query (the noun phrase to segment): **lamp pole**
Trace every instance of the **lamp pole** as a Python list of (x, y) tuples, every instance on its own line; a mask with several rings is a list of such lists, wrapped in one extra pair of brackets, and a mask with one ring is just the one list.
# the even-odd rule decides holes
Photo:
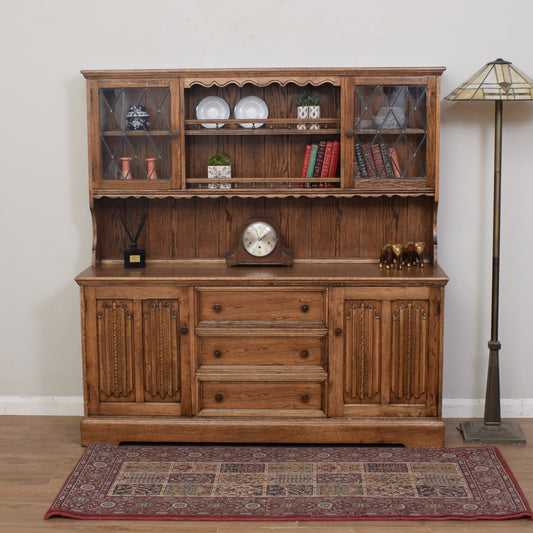
[(489, 358), (484, 417), (484, 423), (490, 425), (501, 425), (499, 378), (499, 352), (501, 344), (498, 338), (499, 304), (499, 281), (500, 259), (500, 232), (501, 210), (501, 164), (502, 142), (502, 113), (503, 103), (500, 99), (495, 104), (495, 144), (494, 167), (493, 230), (492, 288), (491, 325), (491, 337), (488, 343), (489, 353)]
[(500, 398), (499, 367), (499, 352), (501, 348), (501, 343), (498, 339), (500, 252), (501, 196), (502, 123), (503, 107), (503, 100), (495, 100), (495, 137), (494, 160), (493, 225), (492, 290), (491, 321), (491, 337), (488, 342), (489, 356), (484, 415), (483, 421), (467, 421), (460, 424), (465, 443), (494, 443), (525, 444), (526, 440), (519, 425), (512, 422), (501, 422)]

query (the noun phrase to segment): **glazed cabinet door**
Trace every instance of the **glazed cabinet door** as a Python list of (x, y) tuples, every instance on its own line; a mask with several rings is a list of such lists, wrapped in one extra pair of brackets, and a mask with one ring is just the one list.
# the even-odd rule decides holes
[(90, 169), (90, 181), (93, 191), (153, 191), (179, 188), (179, 136), (180, 132), (179, 121), (179, 79), (123, 79), (87, 80)]
[(93, 287), (84, 289), (85, 321), (85, 355), (86, 409), (88, 414), (113, 415), (140, 414), (179, 415), (189, 410), (188, 363), (189, 346), (187, 293), (181, 289), (153, 288)]
[(346, 186), (362, 190), (369, 188), (375, 191), (397, 190), (405, 193), (435, 189), (437, 179), (438, 103), (439, 80), (435, 77), (402, 77), (402, 79), (367, 77), (349, 78), (345, 80), (344, 103), (346, 128), (345, 132), (344, 161), (346, 169)]
[(441, 288), (414, 288), (374, 289), (338, 289), (344, 295), (336, 302), (343, 314), (336, 319), (342, 322), (342, 335), (336, 337), (336, 395), (333, 405), (338, 416), (409, 417), (440, 417), (440, 407), (442, 335)]

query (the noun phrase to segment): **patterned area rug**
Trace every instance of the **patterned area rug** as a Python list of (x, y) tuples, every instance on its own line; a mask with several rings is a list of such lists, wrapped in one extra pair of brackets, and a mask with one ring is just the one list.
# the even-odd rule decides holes
[(533, 514), (517, 483), (498, 450), (492, 447), (426, 449), (342, 446), (228, 446), (224, 445), (164, 446), (116, 446), (98, 443), (88, 447), (44, 518), (57, 516), (90, 519), (193, 520), (307, 520), (406, 519), (413, 520), (533, 518)]

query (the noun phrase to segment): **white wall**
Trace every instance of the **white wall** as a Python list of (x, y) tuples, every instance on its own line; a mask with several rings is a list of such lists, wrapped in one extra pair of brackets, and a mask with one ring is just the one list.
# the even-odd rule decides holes
[[(72, 278), (90, 263), (91, 227), (88, 205), (85, 88), (80, 69), (216, 67), (365, 66), (447, 66), (442, 82), (443, 97), (487, 62), (502, 56), (533, 77), (533, 57), (530, 44), (533, 4), (528, 0), (508, 0), (505, 4), (491, 0), (268, 0), (151, 0), (93, 0), (89, 2), (22, 0), (5, 5), (0, 16), (1, 69), (0, 74), (0, 136), (2, 179), (0, 269), (0, 397), (79, 397), (82, 391), (78, 289)], [(493, 108), (491, 103), (442, 103), (441, 188), (439, 219), (439, 261), (450, 277), (445, 313), (444, 394), (446, 399), (478, 399), (484, 396), (489, 331), (493, 146)], [(507, 399), (532, 398), (533, 359), (529, 328), (533, 326), (531, 266), (533, 262), (531, 242), (533, 181), (531, 159), (533, 132), (533, 102), (504, 104), (502, 269), (501, 282), (502, 397)]]

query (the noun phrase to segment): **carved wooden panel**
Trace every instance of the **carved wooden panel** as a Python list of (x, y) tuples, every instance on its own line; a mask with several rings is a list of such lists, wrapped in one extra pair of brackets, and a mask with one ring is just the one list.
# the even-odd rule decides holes
[(345, 352), (345, 381), (344, 400), (345, 404), (378, 403), (380, 398), (381, 358), (381, 336), (382, 322), (381, 309), (382, 303), (378, 301), (366, 300), (350, 300), (345, 302), (345, 325), (347, 346)]
[(180, 361), (178, 332), (179, 302), (175, 300), (144, 300), (143, 305), (143, 318), (144, 392), (145, 401), (166, 401), (179, 402), (180, 396)]
[(390, 399), (391, 403), (424, 403), (427, 392), (427, 383), (426, 379), (427, 369), (428, 343), (428, 301), (392, 301), (392, 308), (391, 380), (391, 394)]
[(134, 401), (134, 355), (132, 302), (128, 300), (123, 301), (113, 300), (97, 300), (97, 339), (99, 382), (99, 393), (100, 401)]

